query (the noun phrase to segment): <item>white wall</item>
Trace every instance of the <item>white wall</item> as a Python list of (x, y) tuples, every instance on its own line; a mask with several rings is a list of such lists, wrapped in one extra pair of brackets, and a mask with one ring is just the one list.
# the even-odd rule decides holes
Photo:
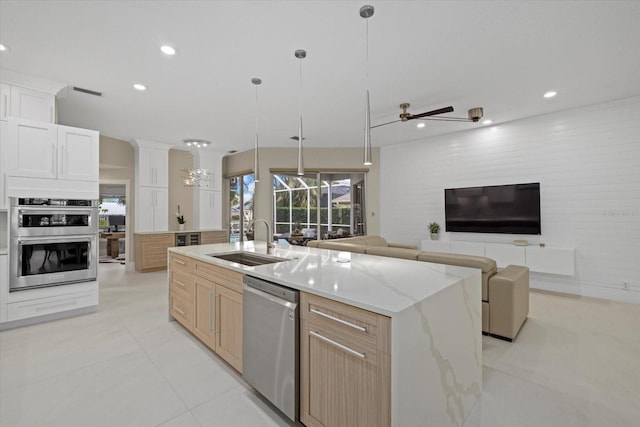
[[(427, 223), (437, 221), (444, 231), (444, 188), (534, 182), (541, 182), (542, 236), (523, 236), (535, 245), (542, 241), (548, 246), (575, 247), (576, 275), (572, 277), (538, 274), (532, 274), (532, 287), (620, 300), (640, 302), (640, 96), (608, 103), (540, 116), (409, 143), (381, 148), (381, 234), (390, 241), (417, 244), (428, 236)], [(453, 240), (475, 240), (487, 242), (509, 242), (521, 236), (465, 233), (442, 233), (441, 238)], [(622, 282), (631, 280), (631, 291), (622, 290)]]

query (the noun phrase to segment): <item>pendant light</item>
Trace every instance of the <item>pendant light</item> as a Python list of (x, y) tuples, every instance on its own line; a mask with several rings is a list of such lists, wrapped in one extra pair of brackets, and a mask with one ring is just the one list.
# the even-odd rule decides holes
[(303, 152), (303, 132), (302, 109), (302, 61), (306, 56), (306, 51), (301, 49), (295, 51), (295, 57), (299, 59), (299, 80), (300, 84), (299, 91), (299, 118), (298, 141), (298, 158), (297, 175), (304, 175)]
[(363, 164), (367, 166), (372, 165), (371, 146), (371, 137), (370, 106), (368, 72), (369, 49), (368, 46), (368, 20), (374, 13), (374, 7), (370, 5), (365, 5), (360, 8), (360, 16), (366, 20), (366, 84), (367, 86), (365, 104), (365, 117), (364, 140), (364, 159)]
[(261, 79), (257, 78), (252, 78), (251, 82), (255, 85), (255, 100), (256, 104), (255, 119), (255, 134), (254, 157), (254, 182), (260, 182), (259, 175), (259, 162), (258, 151), (259, 147), (258, 136), (258, 87), (261, 83)]

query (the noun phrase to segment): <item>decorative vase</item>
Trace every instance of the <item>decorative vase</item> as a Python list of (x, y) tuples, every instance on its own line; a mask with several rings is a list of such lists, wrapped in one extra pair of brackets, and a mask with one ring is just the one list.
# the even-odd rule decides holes
[(184, 231), (185, 225), (186, 224), (178, 224), (178, 231)]
[(439, 233), (431, 233), (430, 236), (431, 240), (438, 240), (439, 237)]

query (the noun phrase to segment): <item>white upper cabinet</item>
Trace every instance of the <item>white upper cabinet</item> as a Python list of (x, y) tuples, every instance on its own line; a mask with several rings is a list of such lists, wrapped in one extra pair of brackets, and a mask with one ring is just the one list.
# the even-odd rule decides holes
[(143, 148), (139, 148), (138, 157), (139, 161), (138, 165), (139, 171), (139, 180), (138, 185), (143, 186), (165, 188), (168, 186), (168, 150), (162, 150)]
[[(10, 85), (10, 97), (6, 101), (10, 107), (9, 112), (2, 116), (6, 121), (6, 116), (15, 116), (25, 119), (51, 123), (55, 123), (55, 95), (31, 89), (25, 88), (18, 86)], [(3, 94), (2, 104), (4, 104), (5, 99)]]
[(98, 181), (99, 167), (99, 133), (95, 131), (21, 119), (11, 118), (9, 122), (9, 134), (7, 175), (18, 177), (56, 179), (78, 181)]
[(7, 175), (34, 178), (46, 178), (53, 179), (57, 178), (57, 167), (58, 157), (56, 125), (49, 123), (24, 120), (18, 120), (12, 117), (9, 121), (9, 134)]
[(99, 133), (96, 131), (76, 128), (65, 126), (57, 126), (58, 130), (57, 140), (58, 144), (58, 178), (68, 180), (95, 181), (99, 180), (99, 162)]
[(0, 120), (5, 121), (7, 120), (11, 106), (10, 103), (10, 91), (11, 85), (4, 83), (0, 83)]

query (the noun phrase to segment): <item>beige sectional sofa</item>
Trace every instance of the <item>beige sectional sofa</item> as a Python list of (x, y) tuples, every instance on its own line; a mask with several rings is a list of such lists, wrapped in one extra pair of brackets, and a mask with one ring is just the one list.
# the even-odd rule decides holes
[(481, 269), (482, 275), (482, 332), (509, 341), (514, 340), (529, 313), (529, 269), (524, 266), (509, 265), (505, 269), (498, 271), (496, 263), (493, 259), (483, 257), (459, 254), (420, 251), (414, 246), (388, 243), (382, 236), (359, 236), (341, 239), (308, 241), (307, 246), (325, 249), (336, 250), (443, 264), (475, 268)]

